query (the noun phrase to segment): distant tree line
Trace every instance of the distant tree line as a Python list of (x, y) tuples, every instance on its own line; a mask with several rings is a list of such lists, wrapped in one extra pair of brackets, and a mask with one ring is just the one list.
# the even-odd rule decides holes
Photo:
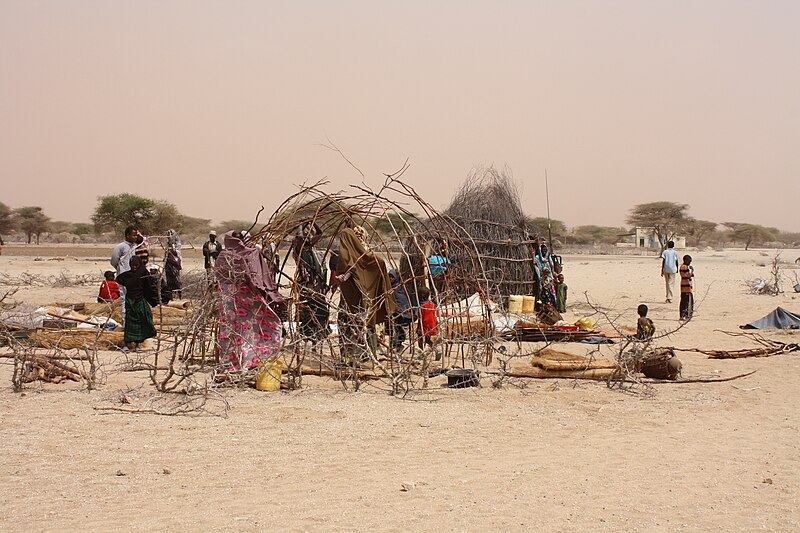
[(12, 209), (0, 201), (0, 237), (7, 239), (11, 236), (22, 236), (28, 244), (34, 243), (39, 244), (42, 239), (48, 242), (84, 242), (113, 241), (119, 239), (125, 227), (131, 225), (139, 227), (145, 235), (164, 235), (168, 229), (174, 229), (188, 236), (205, 237), (212, 228), (211, 219), (196, 218), (180, 213), (174, 204), (161, 200), (155, 200), (127, 193), (100, 197), (91, 218), (91, 223), (78, 223), (52, 220), (46, 215), (41, 207), (33, 206)]
[[(12, 209), (0, 201), (0, 237), (7, 238), (13, 235), (21, 235), (27, 243), (39, 243), (42, 238), (49, 242), (73, 242), (112, 241), (118, 238), (126, 226), (134, 225), (147, 235), (164, 235), (168, 229), (174, 229), (189, 238), (203, 239), (211, 229), (221, 233), (233, 229), (242, 231), (251, 227), (252, 222), (245, 220), (227, 220), (213, 226), (211, 220), (182, 214), (174, 204), (127, 193), (99, 197), (90, 223), (77, 223), (51, 220), (39, 206), (28, 206)], [(746, 250), (753, 246), (796, 246), (800, 244), (800, 232), (784, 232), (776, 228), (742, 222), (715, 222), (693, 218), (688, 213), (689, 205), (662, 201), (635, 205), (628, 213), (626, 222), (630, 227), (587, 225), (569, 227), (561, 220), (538, 217), (529, 217), (528, 222), (537, 228), (542, 237), (547, 238), (549, 232), (557, 243), (571, 245), (610, 245), (627, 240), (632, 227), (652, 227), (660, 242), (664, 243), (678, 235), (685, 236), (688, 246), (744, 246)], [(379, 231), (390, 233), (404, 230), (403, 221), (385, 217), (369, 220), (369, 225)], [(264, 226), (258, 225), (253, 230), (257, 231)]]
[(800, 232), (783, 232), (776, 228), (749, 223), (735, 222), (723, 222), (719, 223), (695, 218), (688, 214), (689, 205), (678, 203), (661, 201), (635, 205), (629, 212), (625, 220), (630, 227), (619, 227), (588, 225), (568, 228), (563, 221), (541, 217), (530, 218), (530, 222), (537, 227), (541, 236), (548, 237), (548, 224), (554, 240), (562, 244), (587, 245), (610, 245), (627, 240), (634, 227), (652, 227), (660, 243), (665, 243), (679, 235), (685, 237), (688, 246), (744, 246), (746, 250), (753, 246), (791, 246), (800, 244)]

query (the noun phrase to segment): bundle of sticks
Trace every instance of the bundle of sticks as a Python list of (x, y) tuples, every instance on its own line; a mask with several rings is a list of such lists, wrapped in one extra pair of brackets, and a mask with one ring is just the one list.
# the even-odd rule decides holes
[(746, 337), (763, 346), (759, 348), (732, 350), (702, 350), (697, 348), (687, 349), (680, 349), (680, 351), (690, 351), (704, 354), (713, 359), (733, 359), (755, 357), (768, 357), (776, 355), (788, 353), (800, 350), (800, 344), (796, 343), (786, 343), (765, 338), (757, 334), (728, 332), (722, 332), (731, 336), (741, 336)]
[(88, 376), (80, 370), (70, 365), (49, 357), (41, 355), (29, 355), (24, 357), (24, 361), (22, 377), (22, 381), (26, 383), (39, 380), (57, 384), (67, 380), (79, 382), (81, 378), (89, 380)]

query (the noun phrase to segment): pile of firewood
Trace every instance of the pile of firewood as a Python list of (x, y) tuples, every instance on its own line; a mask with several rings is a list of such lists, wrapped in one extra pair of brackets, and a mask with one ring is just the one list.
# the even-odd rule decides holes
[(47, 356), (39, 355), (27, 355), (24, 359), (22, 370), (21, 379), (22, 383), (29, 383), (38, 380), (57, 384), (67, 380), (79, 382), (82, 379), (89, 379), (85, 373), (78, 369), (68, 364)]

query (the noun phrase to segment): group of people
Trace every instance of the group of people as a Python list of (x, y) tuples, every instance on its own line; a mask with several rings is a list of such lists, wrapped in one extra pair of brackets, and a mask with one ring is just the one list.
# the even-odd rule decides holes
[(537, 305), (543, 308), (552, 307), (560, 313), (566, 312), (566, 306), (568, 291), (563, 272), (562, 264), (559, 257), (552, 254), (545, 243), (538, 243), (538, 239), (530, 238), (537, 242), (533, 250), (534, 297), (536, 298)]
[[(287, 302), (278, 291), (276, 278), (282, 269), (272, 253), (245, 243), (246, 237), (242, 232), (227, 232), (222, 247), (213, 232), (203, 247), (206, 269), (213, 277), (223, 295), (220, 319), (220, 345), (223, 365), (227, 370), (236, 371), (251, 368), (277, 351), (284, 331), (282, 320), (296, 319), (300, 339), (316, 350), (329, 333), (331, 320), (330, 303), (333, 295), (338, 289), (340, 296), (336, 321), (341, 361), (345, 364), (373, 359), (382, 349), (378, 334), (378, 325), (384, 325), (393, 349), (402, 351), (411, 331), (415, 332), (419, 348), (433, 347), (435, 337), (439, 334), (438, 311), (431, 291), (443, 292), (448, 270), (453, 264), (445, 244), (439, 243), (427, 260), (427, 283), (411, 274), (404, 276), (396, 269), (388, 270), (384, 259), (370, 248), (366, 230), (352, 223), (338, 232), (323, 251), (318, 246), (324, 234), (317, 224), (310, 222), (299, 226), (292, 238), (290, 252), (296, 266), (294, 281), (297, 298), (296, 316), (286, 317)], [(545, 244), (536, 249), (535, 264), (538, 295), (541, 302), (565, 312), (567, 289), (559, 261), (550, 254)], [(437, 360), (441, 355), (434, 349)]]
[(124, 330), (124, 341), (127, 349), (136, 349), (143, 341), (156, 335), (151, 308), (161, 303), (167, 303), (175, 296), (180, 297), (181, 289), (180, 273), (182, 266), (180, 251), (180, 241), (175, 232), (168, 235), (165, 256), (164, 276), (162, 276), (158, 265), (150, 263), (150, 249), (148, 241), (136, 226), (128, 226), (124, 231), (124, 240), (115, 247), (109, 261), (116, 271), (106, 271), (97, 298), (98, 302), (110, 303), (118, 299), (121, 300), (121, 313)]
[[(681, 262), (673, 241), (668, 241), (666, 247), (661, 255), (661, 275), (665, 281), (666, 296), (665, 303), (672, 303), (676, 278), (680, 276), (680, 290), (679, 319), (686, 322), (693, 317), (694, 303), (693, 286), (694, 270), (692, 263), (692, 257), (688, 254), (683, 256)], [(637, 309), (638, 317), (636, 339), (642, 341), (649, 341), (655, 336), (655, 323), (647, 316), (650, 308), (645, 304), (640, 304)]]
[(204, 249), (204, 255), (222, 294), (219, 340), (222, 366), (228, 371), (239, 371), (254, 367), (262, 360), (275, 354), (280, 349), (284, 320), (296, 321), (300, 339), (316, 350), (329, 333), (331, 319), (330, 304), (333, 294), (339, 290), (337, 323), (341, 363), (349, 365), (374, 358), (382, 351), (378, 326), (383, 325), (394, 349), (403, 349), (409, 327), (415, 326), (420, 348), (431, 346), (438, 331), (437, 311), (428, 287), (403, 278), (397, 270), (388, 270), (384, 259), (370, 248), (366, 231), (354, 223), (340, 230), (329, 246), (323, 250), (317, 247), (324, 234), (316, 223), (310, 222), (299, 226), (291, 242), (290, 252), (297, 268), (293, 280), (297, 298), (296, 315), (288, 317), (286, 298), (278, 292), (277, 277), (282, 269), (270, 251), (246, 244), (241, 232), (226, 233), (221, 250), (212, 239)]
[[(687, 254), (681, 258), (676, 250), (674, 241), (668, 241), (661, 257), (661, 275), (665, 281), (666, 294), (665, 303), (673, 303), (675, 279), (680, 278), (679, 320), (684, 321), (692, 319), (694, 308), (694, 269), (691, 256)], [(546, 307), (550, 304), (561, 313), (566, 311), (567, 290), (560, 261), (550, 253), (546, 244), (536, 243), (533, 254), (535, 293), (537, 304)], [(654, 322), (647, 316), (649, 310), (646, 304), (640, 304), (637, 309), (639, 317), (637, 324), (637, 339), (648, 340), (653, 337), (655, 330)]]

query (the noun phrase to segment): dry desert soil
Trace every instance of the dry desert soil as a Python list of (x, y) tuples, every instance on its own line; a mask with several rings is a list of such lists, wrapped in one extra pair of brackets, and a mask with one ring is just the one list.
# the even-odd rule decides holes
[[(108, 352), (105, 378), (98, 390), (87, 392), (79, 383), (29, 384), (23, 393), (12, 392), (9, 359), (0, 364), (0, 526), (1, 531), (681, 531), (711, 532), (800, 531), (800, 352), (766, 358), (712, 360), (699, 353), (679, 352), (686, 377), (726, 377), (757, 370), (752, 376), (723, 383), (654, 384), (651, 391), (619, 392), (602, 383), (568, 380), (529, 380), (494, 388), (487, 377), (480, 388), (453, 390), (432, 379), (430, 388), (400, 400), (372, 387), (348, 393), (329, 380), (309, 380), (301, 391), (269, 393), (246, 389), (227, 391), (228, 416), (165, 416), (97, 411), (94, 407), (114, 405), (126, 389), (133, 398), (144, 398), (153, 393), (144, 372), (114, 372), (114, 353)], [(694, 251), (699, 306), (694, 321), (660, 344), (686, 348), (732, 349), (753, 347), (746, 339), (724, 335), (780, 306), (800, 312), (800, 296), (791, 290), (798, 251), (784, 250), (785, 293), (775, 297), (748, 294), (744, 280), (768, 275), (773, 251)], [(647, 302), (657, 327), (662, 332), (678, 326), (677, 304), (667, 305), (655, 256), (574, 256), (565, 257), (565, 273), (570, 290), (569, 321), (586, 314), (585, 296), (619, 311), (623, 323), (634, 324), (636, 305)], [(7, 246), (0, 258), (0, 273), (13, 277), (26, 273), (46, 278), (62, 272), (98, 275), (107, 268), (108, 247), (86, 246)], [(30, 306), (63, 301), (92, 301), (97, 286), (22, 288), (14, 297)], [(785, 342), (800, 342), (799, 332), (768, 332), (765, 336)], [(188, 268), (201, 266), (197, 251), (185, 251)]]

